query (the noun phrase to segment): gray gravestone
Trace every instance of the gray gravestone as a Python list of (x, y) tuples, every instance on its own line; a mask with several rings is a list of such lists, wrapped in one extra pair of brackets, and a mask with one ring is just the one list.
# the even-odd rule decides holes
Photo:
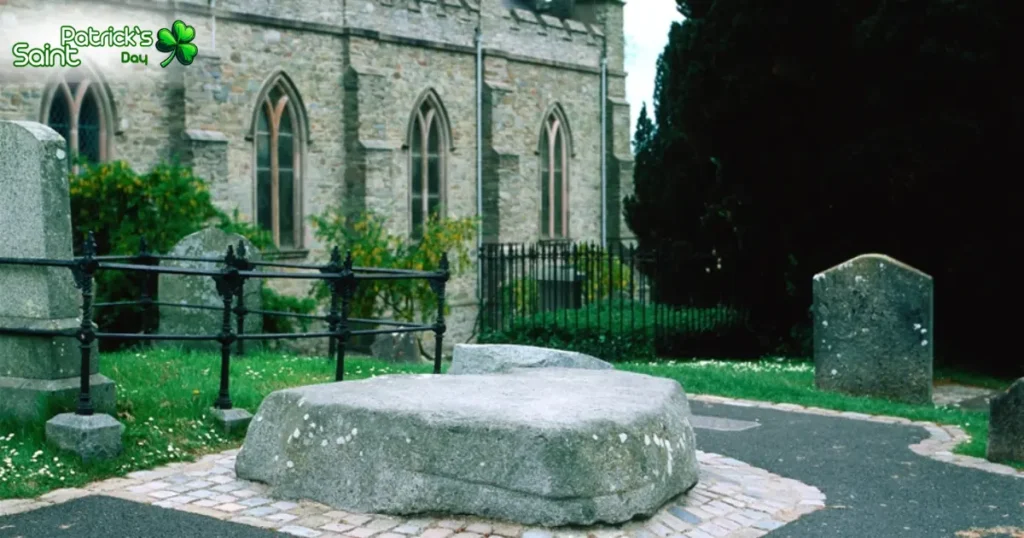
[(1009, 461), (1024, 462), (1024, 377), (1016, 381), (1004, 392), (992, 398), (990, 404), (989, 433), (986, 458), (994, 462), (1004, 462)]
[[(49, 127), (37, 123), (0, 121), (0, 231), (0, 257), (72, 259), (72, 231), (66, 146), (64, 139)], [(45, 421), (56, 414), (75, 409), (80, 386), (80, 350), (75, 338), (60, 337), (0, 335), (0, 417), (26, 423)], [(80, 293), (75, 286), (70, 269), (0, 264), (0, 328), (73, 330), (79, 327)], [(99, 357), (94, 353), (90, 368), (92, 401), (97, 412), (113, 412), (115, 407), (114, 382), (99, 374)]]
[[(160, 302), (181, 305), (196, 305), (216, 307), (220, 310), (187, 308), (180, 306), (160, 306), (160, 334), (186, 335), (217, 334), (221, 331), (223, 299), (218, 293), (214, 279), (209, 276), (191, 276), (171, 274), (160, 274), (158, 286), (158, 297)], [(224, 259), (229, 245), (237, 249), (240, 240), (245, 246), (247, 260), (260, 261), (259, 251), (248, 240), (237, 234), (230, 234), (217, 228), (206, 228), (179, 240), (168, 256)], [(259, 310), (262, 306), (259, 279), (246, 279), (243, 294), (245, 307), (250, 310)], [(162, 262), (162, 266), (207, 270), (219, 270), (225, 267), (223, 263), (166, 260)], [(186, 349), (209, 351), (219, 351), (220, 343), (211, 341), (189, 341), (165, 342), (164, 345), (180, 346)], [(263, 316), (258, 314), (248, 314), (245, 319), (244, 334), (257, 334), (262, 332)], [(246, 352), (259, 350), (259, 340), (249, 340), (244, 343)], [(232, 331), (237, 331), (237, 319), (232, 315)]]
[(933, 332), (933, 281), (929, 275), (884, 255), (864, 254), (816, 275), (813, 280), (813, 296), (815, 383), (819, 389), (856, 395), (877, 397), (914, 404), (932, 403), (934, 337)]
[(417, 363), (422, 362), (418, 341), (414, 333), (399, 333), (385, 333), (377, 335), (371, 347), (371, 355), (375, 358), (388, 362), (397, 363)]

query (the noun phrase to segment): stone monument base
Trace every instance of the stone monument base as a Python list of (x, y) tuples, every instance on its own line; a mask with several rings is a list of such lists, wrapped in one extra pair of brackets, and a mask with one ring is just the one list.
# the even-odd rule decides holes
[[(80, 391), (80, 377), (57, 379), (31, 379), (0, 376), (0, 402), (4, 402), (0, 409), (0, 419), (11, 419), (23, 423), (42, 422), (60, 413), (75, 411)], [(116, 413), (115, 383), (101, 374), (92, 374), (90, 378), (90, 392), (94, 409), (99, 413)]]
[(245, 431), (248, 427), (253, 417), (247, 410), (239, 408), (225, 409), (212, 408), (210, 411), (217, 423), (224, 433), (231, 434), (240, 431)]
[(114, 458), (121, 454), (123, 448), (122, 435), (126, 427), (108, 414), (80, 415), (72, 413), (64, 413), (54, 417), (46, 423), (45, 432), (47, 442), (61, 449), (71, 451), (81, 456), (84, 462)]

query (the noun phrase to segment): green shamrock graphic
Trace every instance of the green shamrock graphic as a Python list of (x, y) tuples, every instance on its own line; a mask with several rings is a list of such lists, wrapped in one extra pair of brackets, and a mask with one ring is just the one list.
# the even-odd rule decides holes
[(156, 47), (160, 52), (172, 53), (159, 65), (166, 68), (175, 57), (183, 65), (191, 65), (198, 52), (198, 47), (191, 42), (195, 36), (195, 29), (180, 20), (176, 20), (172, 25), (170, 30), (166, 29), (160, 29), (157, 34)]

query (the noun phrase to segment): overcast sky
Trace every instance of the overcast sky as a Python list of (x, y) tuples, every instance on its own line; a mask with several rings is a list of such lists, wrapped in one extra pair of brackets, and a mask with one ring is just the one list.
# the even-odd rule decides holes
[(673, 21), (681, 21), (682, 17), (676, 10), (675, 0), (627, 0), (625, 6), (624, 21), (626, 46), (625, 57), (625, 68), (628, 74), (627, 83), (627, 97), (631, 106), (631, 120), (630, 139), (635, 131), (635, 126), (642, 104), (646, 102), (650, 108), (653, 95), (656, 62), (666, 43), (669, 29)]

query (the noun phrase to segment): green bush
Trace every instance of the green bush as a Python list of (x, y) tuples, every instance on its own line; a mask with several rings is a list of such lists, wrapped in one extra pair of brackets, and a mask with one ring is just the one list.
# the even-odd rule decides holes
[[(470, 264), (469, 249), (475, 228), (475, 219), (441, 220), (431, 219), (424, 228), (422, 240), (413, 241), (387, 232), (385, 220), (370, 212), (350, 223), (337, 208), (330, 208), (321, 215), (312, 218), (316, 237), (324, 244), (338, 246), (343, 255), (347, 251), (351, 253), (354, 266), (425, 271), (434, 271), (439, 268), (442, 253), (450, 253), (450, 269), (452, 277), (461, 275)], [(436, 297), (425, 279), (406, 279), (402, 280), (373, 280), (360, 282), (349, 313), (351, 318), (372, 319), (385, 316), (399, 321), (432, 320), (437, 310)], [(327, 285), (321, 282), (313, 286), (312, 295), (321, 305), (329, 303), (330, 293)]]
[(478, 338), (482, 343), (510, 343), (548, 347), (581, 352), (608, 360), (628, 360), (653, 358), (677, 347), (681, 341), (697, 348), (728, 335), (736, 335), (744, 330), (744, 315), (735, 309), (724, 306), (700, 308), (671, 309), (644, 302), (612, 299), (593, 303), (578, 309), (565, 309), (514, 317), (500, 330), (487, 331)]
[[(278, 312), (284, 312), (300, 314), (314, 314), (317, 309), (317, 301), (313, 298), (307, 297), (303, 298), (280, 294), (265, 284), (261, 289), (262, 303), (262, 310)], [(308, 318), (274, 315), (264, 315), (263, 332), (268, 333), (277, 333), (308, 332), (312, 324), (312, 320)]]
[[(141, 238), (145, 238), (151, 253), (167, 253), (180, 239), (207, 226), (215, 226), (246, 237), (261, 249), (274, 248), (268, 234), (241, 220), (238, 215), (228, 216), (213, 205), (207, 183), (184, 167), (164, 163), (141, 175), (122, 160), (94, 165), (79, 165), (77, 173), (72, 172), (69, 183), (75, 252), (80, 255), (84, 237), (89, 232), (94, 232), (98, 255), (133, 255), (139, 252)], [(134, 301), (141, 297), (142, 273), (121, 271), (99, 271), (96, 276), (96, 302)], [(143, 329), (143, 319), (137, 307), (105, 307), (96, 309), (96, 322), (105, 332), (136, 333)], [(104, 347), (118, 346), (118, 342), (104, 341)]]

